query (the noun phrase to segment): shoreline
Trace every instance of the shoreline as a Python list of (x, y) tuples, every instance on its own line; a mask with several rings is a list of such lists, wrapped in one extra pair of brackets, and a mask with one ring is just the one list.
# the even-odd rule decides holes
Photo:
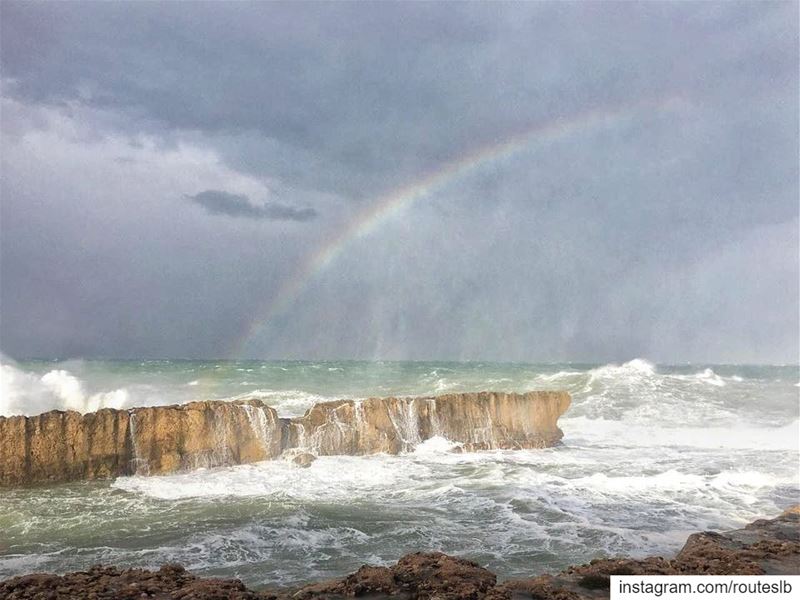
[(742, 528), (724, 532), (701, 532), (690, 535), (683, 547), (673, 558), (649, 557), (642, 559), (616, 558), (596, 559), (587, 564), (571, 566), (554, 575), (547, 574), (498, 582), (495, 574), (472, 561), (438, 552), (407, 554), (390, 567), (365, 566), (342, 578), (313, 583), (289, 590), (259, 590), (247, 588), (239, 579), (200, 578), (189, 573), (180, 565), (168, 564), (155, 571), (98, 565), (88, 570), (58, 575), (34, 573), (0, 581), (0, 596), (8, 600), (109, 598), (124, 600), (148, 598), (163, 600), (210, 600), (216, 598), (232, 600), (335, 600), (352, 597), (403, 600), (510, 600), (520, 598), (536, 598), (540, 600), (562, 600), (601, 599), (609, 597), (610, 575), (779, 575), (800, 573), (800, 505), (795, 505), (774, 518), (757, 520)]

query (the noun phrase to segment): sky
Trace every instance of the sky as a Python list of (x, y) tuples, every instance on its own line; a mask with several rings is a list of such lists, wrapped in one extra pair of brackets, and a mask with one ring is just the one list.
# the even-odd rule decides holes
[(796, 2), (260, 3), (4, 3), (0, 4), (0, 352), (9, 357), (141, 357), (609, 362), (641, 357), (667, 363), (796, 363), (798, 358), (798, 6)]

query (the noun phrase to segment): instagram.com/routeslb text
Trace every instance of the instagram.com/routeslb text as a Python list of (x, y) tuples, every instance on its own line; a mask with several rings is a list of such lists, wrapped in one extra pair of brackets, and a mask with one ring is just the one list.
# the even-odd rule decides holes
[(699, 597), (709, 600), (723, 599), (728, 600), (766, 598), (797, 598), (800, 590), (800, 575), (760, 576), (611, 576), (611, 600), (621, 600), (655, 598), (665, 598), (671, 600), (685, 600)]

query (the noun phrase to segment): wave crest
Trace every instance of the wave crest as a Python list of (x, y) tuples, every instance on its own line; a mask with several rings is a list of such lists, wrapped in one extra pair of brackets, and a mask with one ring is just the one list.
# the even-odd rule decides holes
[(40, 377), (35, 374), (23, 371), (9, 364), (0, 364), (0, 416), (25, 415), (34, 415), (53, 410), (69, 410), (84, 413), (91, 412), (104, 408), (123, 408), (129, 405), (130, 399), (128, 391), (124, 388), (91, 394), (86, 391), (84, 382), (65, 369), (54, 369)]

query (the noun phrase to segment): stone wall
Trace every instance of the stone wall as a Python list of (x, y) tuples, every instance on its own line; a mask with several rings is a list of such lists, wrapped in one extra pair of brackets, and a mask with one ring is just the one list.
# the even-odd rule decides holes
[(0, 417), (0, 485), (9, 486), (103, 478), (125, 475), (156, 475), (196, 469), (256, 462), (278, 457), (287, 450), (302, 450), (318, 455), (391, 453), (407, 451), (435, 435), (458, 443), (463, 450), (540, 448), (555, 445), (563, 435), (556, 422), (571, 402), (567, 392), (495, 393), (483, 392), (412, 398), (373, 398), (361, 401), (346, 400), (316, 404), (301, 417), (280, 419), (275, 410), (254, 399), (231, 401), (204, 401), (175, 406), (157, 406), (124, 410), (106, 409), (83, 415), (76, 412), (53, 411), (32, 417)]

